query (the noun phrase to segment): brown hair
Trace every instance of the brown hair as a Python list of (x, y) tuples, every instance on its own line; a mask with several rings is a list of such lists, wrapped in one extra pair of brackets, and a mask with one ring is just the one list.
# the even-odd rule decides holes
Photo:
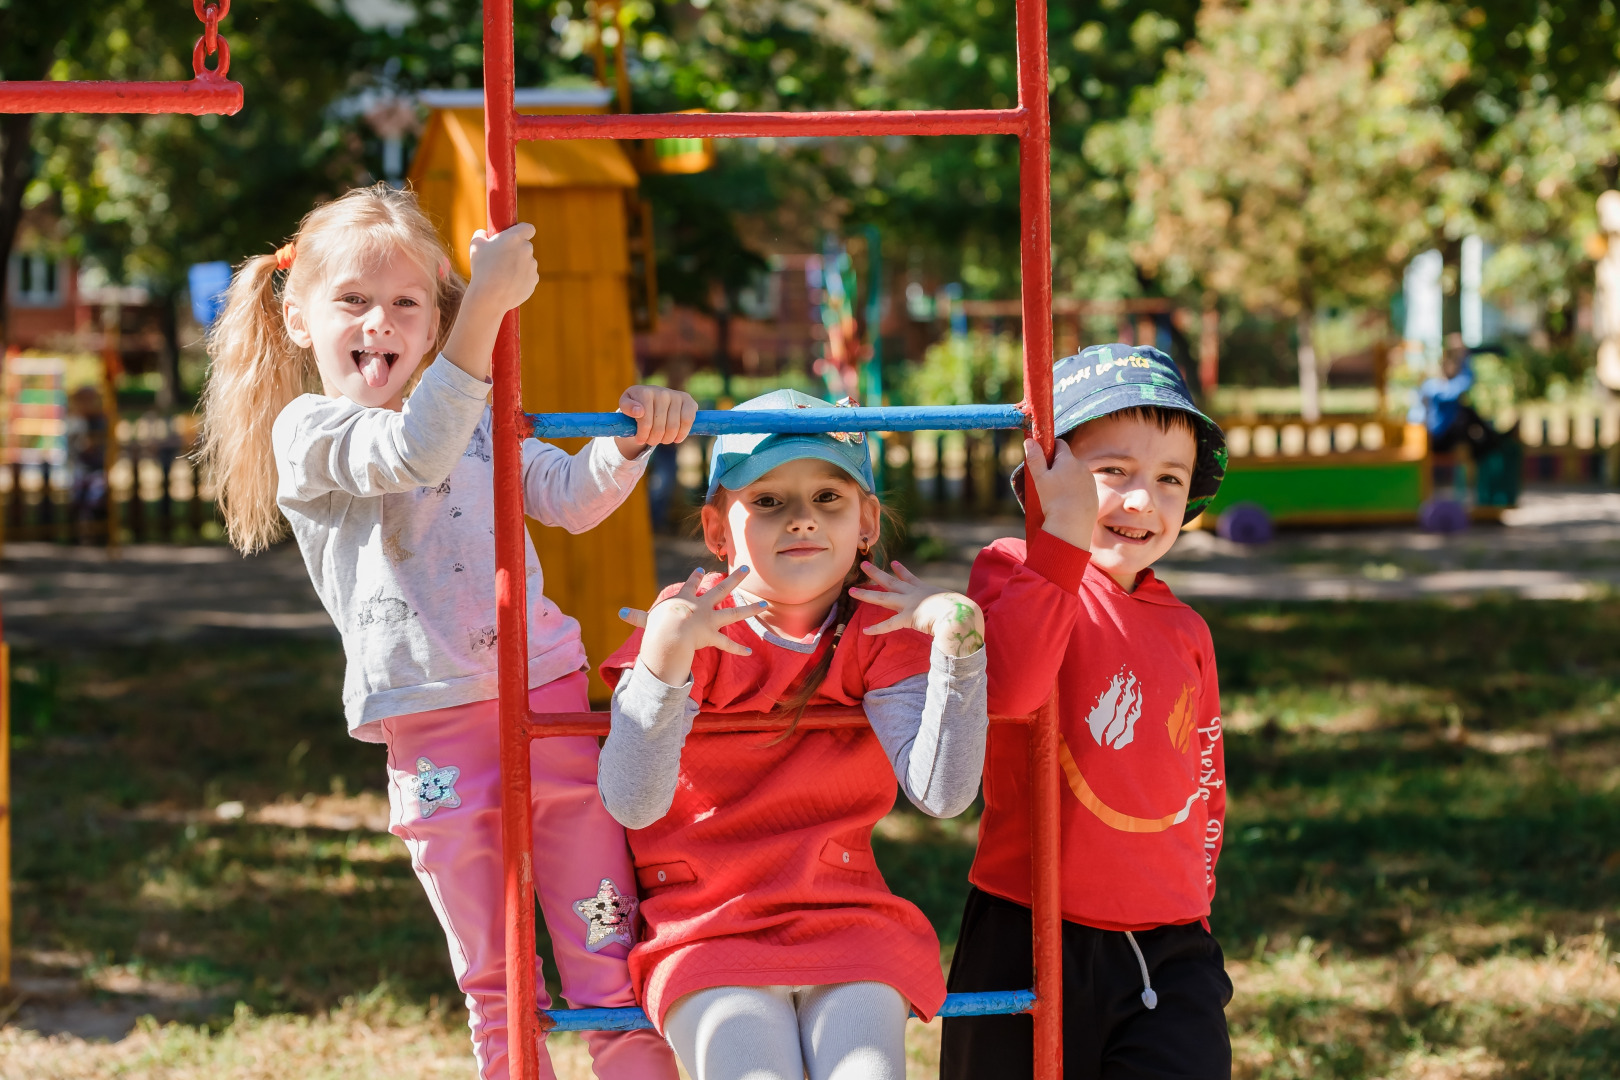
[(1196, 444), (1199, 432), (1194, 416), (1185, 410), (1154, 405), (1133, 406), (1100, 416), (1079, 425), (1061, 437), (1068, 439), (1088, 423), (1103, 420), (1128, 419), (1150, 424), (1166, 432), (1181, 430), (1191, 435)]
[[(863, 578), (859, 558), (845, 575), (834, 607), (833, 630), (831, 637), (821, 642), (816, 662), (801, 678), (791, 696), (778, 702), (778, 708), (793, 715), (789, 726), (767, 745), (779, 743), (793, 735), (809, 703), (826, 679), (843, 632), (853, 616), (859, 602), (848, 591)], [(901, 519), (886, 507), (875, 494), (861, 492), (861, 498), (870, 499), (877, 505), (879, 516), (878, 535), (863, 558), (884, 570), (890, 569), (887, 554), (888, 540), (904, 529)], [(707, 502), (706, 506), (716, 508), (723, 520), (729, 493), (723, 486)]]
[(420, 266), (434, 283), (439, 323), (434, 353), (445, 344), (466, 286), (449, 264), (446, 248), (412, 192), (379, 184), (352, 191), (307, 213), (282, 261), (291, 258), (290, 267), (278, 267), (278, 255), (251, 256), (239, 266), (226, 293), (224, 310), (206, 336), (212, 365), (203, 395), (202, 446), (198, 460), (210, 470), (230, 541), (246, 554), (261, 549), (280, 538), (286, 528), (276, 503), (277, 473), (270, 436), (277, 416), (295, 397), (321, 388), (313, 352), (296, 346), (287, 334), (282, 305), (288, 300), (300, 303), (329, 278), (334, 268), (403, 257)]

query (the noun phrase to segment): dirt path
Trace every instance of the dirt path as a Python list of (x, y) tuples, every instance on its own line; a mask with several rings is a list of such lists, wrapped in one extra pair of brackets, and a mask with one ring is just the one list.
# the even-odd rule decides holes
[[(1452, 537), (1427, 535), (1413, 528), (1288, 532), (1267, 546), (1241, 547), (1206, 533), (1186, 533), (1162, 564), (1163, 577), (1184, 597), (1279, 600), (1378, 599), (1499, 594), (1532, 599), (1573, 599), (1601, 595), (1620, 587), (1620, 492), (1558, 490), (1529, 492), (1501, 526), (1482, 526)], [(297, 549), (285, 544), (264, 555), (244, 559), (226, 547), (132, 546), (113, 560), (101, 549), (22, 543), (7, 545), (0, 566), (0, 597), (7, 639), (26, 644), (181, 639), (200, 634), (261, 632), (336, 636), (308, 581)], [(1021, 535), (1022, 522), (1009, 518), (964, 522), (923, 522), (916, 531), (936, 537), (940, 558), (916, 568), (929, 580), (962, 589), (978, 549), (1000, 536)], [(661, 537), (656, 545), (660, 581), (678, 581), (695, 564), (714, 565), (697, 539)]]

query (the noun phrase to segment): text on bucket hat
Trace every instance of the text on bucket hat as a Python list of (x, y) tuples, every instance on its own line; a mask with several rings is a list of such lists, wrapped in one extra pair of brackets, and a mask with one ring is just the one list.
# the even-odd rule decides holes
[[(1195, 406), (1182, 374), (1168, 355), (1153, 347), (1114, 343), (1089, 347), (1053, 364), (1053, 413), (1055, 434), (1060, 438), (1085, 423), (1129, 409), (1149, 407), (1176, 410), (1191, 414), (1197, 449), (1183, 524), (1202, 514), (1217, 493), (1227, 468), (1228, 453), (1224, 434), (1216, 423)], [(1025, 468), (1021, 463), (1013, 473), (1012, 483), (1022, 505)]]

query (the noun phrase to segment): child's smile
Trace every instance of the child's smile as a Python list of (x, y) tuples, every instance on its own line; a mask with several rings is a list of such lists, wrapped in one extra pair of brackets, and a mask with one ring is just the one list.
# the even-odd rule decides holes
[(1104, 528), (1127, 541), (1134, 543), (1149, 543), (1155, 534), (1150, 530), (1110, 525), (1104, 524)]

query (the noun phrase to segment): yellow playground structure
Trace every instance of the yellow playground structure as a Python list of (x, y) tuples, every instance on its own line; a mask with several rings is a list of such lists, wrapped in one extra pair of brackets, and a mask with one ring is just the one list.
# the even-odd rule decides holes
[[(533, 412), (612, 411), (622, 391), (637, 381), (632, 342), (631, 254), (631, 196), (639, 185), (637, 169), (619, 143), (609, 140), (546, 141), (517, 143), (518, 218), (537, 227), (534, 247), (540, 270), (540, 285), (521, 311), (523, 409)], [(581, 622), (587, 655), (602, 658), (617, 648), (628, 631), (616, 615), (622, 607), (639, 607), (656, 591), (650, 514), (646, 498), (633, 497), (604, 523), (583, 536), (527, 522), (546, 575), (546, 594)], [(408, 176), (426, 212), (434, 219), (466, 275), (469, 239), (486, 222), (484, 132), (481, 91), (430, 93), (421, 99), (432, 109)], [(586, 94), (518, 91), (519, 113), (574, 113), (606, 111)], [(592, 697), (605, 702), (608, 690), (592, 672)], [(571, 451), (584, 444), (578, 439), (557, 441)]]

